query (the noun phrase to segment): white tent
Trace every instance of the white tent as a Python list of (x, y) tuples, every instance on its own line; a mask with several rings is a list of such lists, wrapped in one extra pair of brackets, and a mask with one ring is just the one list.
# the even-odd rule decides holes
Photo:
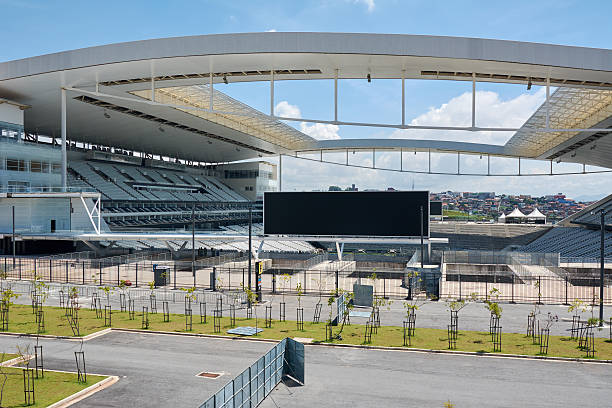
[(501, 212), (503, 213), (498, 217), (498, 223), (505, 223), (505, 219), (506, 217), (505, 213)]
[(546, 223), (546, 216), (540, 212), (536, 207), (530, 214), (526, 215), (526, 217), (528, 222), (541, 223)]
[(506, 215), (505, 220), (506, 223), (519, 223), (523, 222), (526, 218), (525, 214), (524, 214), (517, 208), (515, 208), (510, 214)]

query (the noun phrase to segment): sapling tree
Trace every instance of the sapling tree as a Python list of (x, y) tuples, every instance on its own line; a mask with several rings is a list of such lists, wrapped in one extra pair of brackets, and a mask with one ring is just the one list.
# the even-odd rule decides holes
[(498, 301), (501, 293), (498, 289), (494, 287), (489, 292), (489, 298), (485, 302), (485, 307), (498, 322), (501, 317), (502, 313), (502, 309)]
[(107, 305), (110, 305), (110, 296), (114, 291), (115, 290), (111, 287), (109, 286), (105, 286), (100, 288), (105, 294), (107, 299)]
[(298, 301), (298, 309), (301, 309), (301, 299), (303, 295), (303, 291), (302, 287), (301, 282), (298, 282), (296, 286), (297, 297)]
[(319, 298), (317, 304), (320, 304), (322, 299), (323, 288), (324, 282), (323, 283), (323, 278), (318, 279), (316, 278), (312, 278), (312, 280), (315, 284), (318, 290), (319, 296)]
[(252, 307), (255, 313), (255, 317), (256, 327), (257, 329), (257, 325), (258, 319), (257, 310), (258, 302), (256, 294), (249, 288), (243, 284), (241, 282), (241, 288), (244, 293), (250, 307)]
[[(8, 379), (8, 374), (4, 369), (4, 365), (0, 364), (0, 376), (2, 376), (2, 383), (0, 386), (0, 407), (2, 406), (2, 402), (4, 394), (4, 390)], [(0, 356), (0, 363), (1, 363), (5, 361), (6, 356), (6, 352), (2, 352)]]
[(282, 298), (282, 302), (285, 303), (285, 293), (288, 285), (291, 279), (291, 275), (287, 273), (283, 273), (280, 277), (281, 289)]
[(426, 302), (427, 298), (425, 297), (417, 297), (411, 300), (404, 300), (402, 304), (404, 309), (405, 309), (407, 318), (410, 314), (416, 315), (416, 311)]
[[(339, 289), (338, 294), (338, 299), (343, 298), (343, 306), (342, 321), (341, 327), (339, 331), (335, 337), (341, 341), (341, 334), (348, 318), (349, 318), (350, 312), (353, 308), (353, 304), (352, 301), (355, 295), (351, 292), (349, 292)], [(345, 295), (344, 297), (341, 295)]]

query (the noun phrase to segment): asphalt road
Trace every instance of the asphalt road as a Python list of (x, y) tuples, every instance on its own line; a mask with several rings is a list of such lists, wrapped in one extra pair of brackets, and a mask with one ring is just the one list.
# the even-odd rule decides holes
[[(306, 386), (288, 386), (281, 383), (260, 406), (265, 407), (441, 407), (448, 399), (457, 407), (553, 407), (566, 406), (602, 407), (611, 406), (612, 364), (563, 362), (397, 351), (370, 350), (306, 345)], [(269, 343), (240, 340), (202, 338), (185, 336), (113, 332), (83, 343), (88, 372), (120, 376), (119, 382), (76, 404), (77, 407), (196, 407), (273, 346)], [(74, 351), (81, 349), (80, 341), (42, 339), (46, 368), (75, 371)], [(0, 350), (13, 353), (16, 345), (33, 345), (34, 339), (0, 335)], [(202, 371), (223, 372), (219, 379), (197, 378), (196, 374)]]
[(445, 402), (450, 400), (456, 408), (473, 407), (609, 407), (612, 403), (612, 364), (556, 362), (455, 355), (442, 355), (412, 352), (332, 348), (312, 345), (306, 348), (306, 382), (304, 386), (290, 387), (280, 384), (260, 406), (265, 408), (296, 407), (443, 407)]

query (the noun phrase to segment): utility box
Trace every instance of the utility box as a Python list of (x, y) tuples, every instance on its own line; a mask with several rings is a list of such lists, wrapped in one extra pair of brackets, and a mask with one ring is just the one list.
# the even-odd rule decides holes
[(155, 286), (165, 286), (169, 284), (170, 278), (170, 267), (167, 266), (153, 265), (154, 278), (154, 282)]

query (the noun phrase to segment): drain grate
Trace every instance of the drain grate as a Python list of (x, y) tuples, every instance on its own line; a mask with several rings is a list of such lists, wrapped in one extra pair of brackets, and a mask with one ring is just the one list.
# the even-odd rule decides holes
[(219, 373), (209, 372), (204, 371), (196, 375), (197, 377), (212, 378), (217, 378), (223, 375), (223, 373)]

